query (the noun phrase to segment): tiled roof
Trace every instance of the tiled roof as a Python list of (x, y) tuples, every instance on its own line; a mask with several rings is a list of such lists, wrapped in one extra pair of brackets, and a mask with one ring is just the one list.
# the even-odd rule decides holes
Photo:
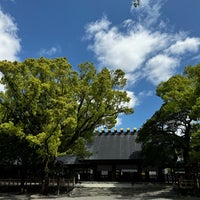
[(114, 133), (112, 132), (108, 132), (106, 133), (96, 133), (96, 134), (92, 143), (88, 144), (87, 149), (89, 150), (88, 151), (92, 152), (92, 155), (88, 158), (85, 160), (110, 160), (139, 159), (139, 153), (141, 150), (141, 144), (136, 142), (136, 133), (130, 132), (118, 132)]
[(61, 156), (57, 158), (56, 159), (56, 163), (60, 163), (64, 165), (81, 164), (80, 163), (77, 156), (71, 155), (73, 156), (67, 155), (65, 156)]
[(141, 149), (141, 144), (136, 142), (137, 133), (129, 131), (125, 132), (119, 131), (121, 132), (107, 132), (95, 133), (93, 141), (86, 146), (87, 150), (92, 153), (92, 155), (88, 157), (83, 159), (80, 159), (76, 156), (69, 156), (71, 155), (64, 156), (57, 158), (57, 162), (63, 163), (65, 165), (77, 164), (81, 164), (82, 161), (90, 161), (95, 160), (93, 161), (104, 160), (128, 160), (141, 159), (140, 153)]

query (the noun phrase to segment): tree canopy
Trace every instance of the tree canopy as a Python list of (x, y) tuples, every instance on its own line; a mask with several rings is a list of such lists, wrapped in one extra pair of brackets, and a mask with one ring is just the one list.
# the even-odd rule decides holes
[[(139, 131), (138, 136), (138, 140), (143, 143), (143, 152), (148, 161), (154, 164), (158, 165), (167, 164), (173, 166), (178, 160), (182, 160), (186, 167), (191, 161), (191, 152), (193, 152), (193, 158), (198, 156), (194, 156), (198, 149), (199, 152), (199, 147), (196, 140), (199, 140), (199, 131), (197, 125), (199, 128), (199, 116), (200, 110), (199, 103), (200, 99), (199, 86), (199, 78), (200, 64), (195, 66), (190, 66), (185, 68), (183, 75), (176, 75), (171, 77), (168, 81), (160, 83), (157, 88), (157, 95), (162, 98), (163, 104), (159, 110), (145, 123)], [(155, 159), (153, 160), (149, 160), (148, 157), (151, 154)]]
[[(120, 70), (111, 71), (106, 68), (104, 68), (98, 72), (93, 64), (88, 62), (79, 65), (79, 71), (74, 71), (68, 61), (64, 58), (49, 59), (43, 58), (38, 59), (28, 59), (23, 62), (18, 62), (0, 61), (0, 71), (2, 75), (1, 82), (5, 87), (4, 91), (0, 91), (0, 110), (1, 114), (0, 133), (1, 137), (8, 141), (6, 138), (15, 139), (18, 143), (13, 147), (17, 149), (22, 142), (29, 152), (34, 150), (41, 159), (44, 164), (44, 170), (46, 175), (48, 175), (48, 164), (58, 156), (62, 154), (78, 154), (80, 155), (85, 153), (84, 147), (87, 140), (91, 138), (95, 128), (102, 126), (113, 127), (119, 114), (122, 113), (128, 114), (133, 112), (133, 108), (129, 108), (127, 104), (130, 100), (124, 88), (126, 84), (125, 73)], [(4, 145), (0, 145), (1, 150), (3, 151)], [(19, 161), (23, 158), (18, 156)], [(18, 159), (15, 154), (14, 159)]]
[[(126, 79), (124, 77), (124, 72), (120, 70), (110, 71), (106, 68), (102, 69), (98, 74), (95, 68), (92, 63), (85, 63), (80, 65), (80, 71), (78, 75), (78, 79), (77, 84), (75, 90), (75, 98), (78, 104), (76, 108), (76, 118), (77, 122), (75, 128), (72, 129), (70, 138), (64, 136), (63, 141), (66, 140), (63, 143), (66, 149), (66, 145), (70, 148), (74, 146), (76, 139), (82, 140), (88, 136), (90, 137), (95, 128), (101, 126), (105, 126), (109, 128), (113, 127), (116, 123), (117, 116), (121, 113), (129, 114), (133, 112), (133, 108), (129, 108), (126, 104), (130, 99), (127, 94), (123, 89), (126, 83)], [(69, 128), (65, 129), (63, 126), (63, 130), (66, 130), (68, 137), (69, 135)]]

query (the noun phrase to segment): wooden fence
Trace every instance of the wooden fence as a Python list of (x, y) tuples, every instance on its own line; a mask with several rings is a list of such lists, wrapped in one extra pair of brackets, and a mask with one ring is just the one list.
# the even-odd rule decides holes
[[(52, 187), (61, 187), (70, 188), (74, 188), (75, 184), (75, 180), (73, 179), (66, 179), (60, 178), (59, 180), (53, 179), (49, 179), (49, 186)], [(21, 180), (19, 179), (0, 179), (0, 186), (6, 186), (10, 187), (15, 186), (21, 186)], [(27, 179), (25, 180), (24, 181), (24, 185), (25, 187), (38, 186), (42, 186), (42, 182), (41, 180), (37, 180)]]
[(196, 180), (186, 179), (179, 179), (178, 184), (179, 188), (183, 190), (192, 190), (200, 192), (200, 179), (198, 178), (194, 179)]
[(184, 180), (179, 180), (179, 188), (182, 189), (193, 189), (195, 185), (193, 180), (189, 180), (183, 179)]

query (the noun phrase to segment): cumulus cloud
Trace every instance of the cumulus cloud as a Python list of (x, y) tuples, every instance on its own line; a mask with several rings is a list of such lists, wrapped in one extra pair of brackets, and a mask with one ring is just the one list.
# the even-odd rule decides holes
[(42, 56), (52, 56), (59, 52), (60, 52), (60, 47), (51, 47), (50, 49), (46, 49), (44, 48), (39, 51), (39, 55)]
[(196, 55), (198, 56), (193, 57), (193, 60), (197, 60), (198, 63), (200, 59), (200, 55)]
[[(128, 96), (129, 98), (130, 96), (130, 101), (127, 103), (121, 105), (123, 106), (127, 106), (131, 108), (132, 108), (136, 107), (134, 106), (138, 104), (138, 100), (136, 96), (133, 91), (126, 91)], [(118, 127), (122, 124), (123, 119), (122, 116), (124, 115), (120, 114), (117, 118), (117, 122), (116, 122), (115, 126)]]
[[(98, 22), (94, 23), (95, 28), (93, 29), (91, 23), (87, 29), (87, 33), (89, 38), (93, 38), (93, 44), (89, 46), (90, 50), (94, 51), (98, 61), (103, 65), (111, 66), (109, 67), (114, 68), (119, 68), (123, 69), (126, 73), (133, 72), (138, 69), (147, 58), (148, 56), (152, 54), (154, 48), (154, 53), (158, 51), (163, 48), (166, 44), (167, 40), (165, 34), (153, 33), (143, 27), (139, 26), (135, 29), (134, 27), (130, 32), (126, 33), (120, 32), (117, 27), (109, 27), (110, 22), (104, 17)], [(105, 29), (105, 24), (107, 25)]]
[(162, 27), (165, 23), (160, 19), (159, 19), (161, 15), (160, 8), (161, 10), (162, 6), (166, 0), (144, 0), (140, 1), (140, 6), (136, 7), (138, 8), (136, 10), (133, 4), (131, 7), (131, 12), (136, 14), (135, 16), (138, 23), (139, 23), (142, 25), (143, 25), (149, 29), (151, 29), (152, 26), (156, 24), (158, 27), (158, 25)]
[(186, 32), (182, 31), (176, 32), (172, 30), (168, 31), (168, 24), (163, 19), (160, 11), (164, 1), (158, 0), (144, 0), (137, 9), (132, 9), (133, 15), (136, 19), (126, 19), (120, 24), (115, 26), (104, 16), (95, 22), (89, 23), (86, 27), (86, 38), (90, 41), (89, 50), (93, 51), (100, 65), (109, 67), (113, 69), (122, 68), (126, 73), (129, 81), (134, 83), (141, 79), (145, 79), (155, 85), (162, 81), (166, 80), (175, 73), (180, 64), (182, 59), (192, 55), (194, 58), (199, 53), (200, 45), (200, 38), (190, 37)]
[(146, 97), (153, 96), (154, 92), (151, 90), (147, 91), (143, 91), (139, 92), (138, 96), (141, 97)]
[(122, 118), (118, 117), (117, 120), (117, 124), (116, 122), (115, 126), (118, 127), (122, 125)]
[(109, 25), (112, 24), (107, 20), (106, 16), (103, 16), (103, 21), (102, 19), (98, 20), (95, 22), (93, 22), (87, 25), (86, 32), (87, 30), (88, 35), (86, 35), (86, 39), (88, 38), (89, 40), (92, 36), (93, 38), (93, 34), (96, 33), (103, 31), (107, 31), (109, 29)]
[(136, 96), (133, 91), (126, 91), (128, 96), (129, 96), (131, 100), (130, 100), (128, 104), (127, 102), (127, 106), (132, 108), (135, 107), (136, 103), (137, 105), (137, 101), (138, 101)]
[(19, 54), (21, 48), (20, 44), (20, 40), (17, 35), (18, 28), (12, 17), (2, 11), (0, 7), (0, 60), (11, 60), (9, 61), (19, 60), (18, 56), (18, 52)]
[(126, 106), (131, 108), (135, 107), (136, 103), (137, 105), (137, 101), (138, 101), (136, 96), (133, 91), (127, 91), (129, 90), (126, 91), (128, 98), (129, 96), (130, 100), (128, 103), (121, 103), (121, 106), (124, 106), (122, 107)]
[(167, 50), (167, 52), (173, 55), (174, 53), (174, 55), (178, 54), (180, 55), (188, 52), (195, 53), (199, 51), (200, 43), (200, 38), (186, 38), (185, 40), (179, 41), (178, 41), (174, 44), (170, 46)]
[[(18, 28), (14, 21), (12, 17), (2, 11), (0, 7), (0, 60), (7, 60), (12, 61), (19, 60), (18, 53), (19, 53), (21, 48), (20, 41), (20, 40), (17, 35)], [(4, 85), (0, 84), (0, 91), (4, 91)], [(2, 74), (0, 74), (0, 79), (2, 76)]]
[(157, 55), (148, 60), (148, 61), (146, 64), (145, 72), (146, 76), (152, 83), (156, 85), (162, 81), (165, 81), (169, 79), (173, 74), (173, 71), (174, 73), (176, 67), (179, 66), (179, 59), (167, 56), (168, 55), (161, 54), (159, 55)]

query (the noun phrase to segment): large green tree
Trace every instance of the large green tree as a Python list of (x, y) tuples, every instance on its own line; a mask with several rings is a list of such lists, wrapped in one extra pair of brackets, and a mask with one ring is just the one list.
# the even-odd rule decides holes
[(4, 61), (0, 63), (0, 70), (3, 76), (2, 77), (1, 82), (5, 87), (5, 91), (1, 92), (0, 96), (1, 102), (2, 123), (1, 123), (0, 127), (2, 127), (2, 132), (5, 132), (5, 129), (10, 130), (16, 128), (21, 131), (12, 131), (12, 133), (24, 143), (28, 142), (30, 147), (34, 148), (41, 157), (44, 163), (45, 185), (45, 190), (47, 190), (48, 182), (49, 162), (57, 156), (59, 155), (58, 149), (61, 143), (60, 139), (62, 135), (61, 126), (64, 125), (71, 127), (75, 126), (76, 122), (76, 118), (74, 110), (77, 105), (77, 103), (73, 97), (73, 89), (76, 77), (74, 75), (68, 62), (64, 59), (49, 60), (44, 58), (38, 60), (32, 59), (28, 59), (22, 63), (18, 62), (10, 62)]
[(128, 114), (133, 112), (133, 108), (126, 106), (130, 99), (125, 91), (123, 90), (126, 83), (124, 76), (124, 72), (120, 70), (110, 71), (106, 68), (98, 72), (95, 68), (93, 64), (89, 63), (80, 64), (78, 72), (73, 70), (71, 66), (65, 58), (49, 59), (42, 58), (38, 59), (28, 59), (23, 62), (12, 62), (4, 61), (0, 62), (0, 71), (2, 75), (1, 83), (5, 86), (5, 90), (0, 93), (1, 115), (1, 121), (0, 128), (1, 134), (6, 134), (16, 138), (22, 143), (29, 144), (27, 148), (34, 149), (37, 154), (41, 157), (44, 165), (45, 183), (44, 187), (47, 192), (48, 186), (49, 163), (58, 156), (65, 153), (72, 154), (85, 154), (84, 146), (87, 140), (91, 138), (95, 128), (102, 125), (109, 127), (109, 128), (115, 125), (118, 114), (123, 113)]
[[(161, 108), (146, 122), (140, 130), (138, 136), (139, 141), (143, 142), (143, 151), (146, 156), (152, 152), (159, 155), (153, 158), (160, 158), (151, 161), (161, 161), (159, 164), (164, 163), (162, 160), (169, 164), (174, 165), (178, 158), (182, 158), (186, 167), (190, 162), (191, 140), (195, 138), (193, 136), (194, 128), (195, 124), (198, 124), (199, 112), (199, 77), (200, 65), (190, 66), (186, 68), (183, 75), (176, 75), (170, 78), (169, 80), (158, 85), (157, 90), (157, 95), (163, 99), (163, 104)], [(160, 159), (163, 155), (164, 159)], [(196, 133), (198, 136), (198, 131)]]
[[(130, 101), (130, 97), (128, 97), (127, 92), (123, 90), (126, 84), (125, 73), (121, 70), (111, 71), (105, 68), (98, 72), (97, 71), (92, 63), (86, 63), (80, 64), (79, 68), (78, 81), (75, 90), (75, 98), (79, 105), (76, 108), (76, 118), (77, 122), (75, 127), (70, 132), (68, 128), (63, 127), (63, 133), (67, 133), (63, 135), (61, 148), (62, 148), (67, 146), (69, 151), (73, 152), (78, 153), (79, 148), (82, 149), (85, 144), (85, 138), (91, 138), (91, 135), (95, 129), (100, 126), (105, 126), (109, 128), (113, 127), (116, 123), (116, 120), (119, 114), (122, 113), (129, 114), (133, 112), (133, 108), (129, 108), (126, 104)], [(79, 147), (74, 148), (78, 141)]]
[(200, 64), (199, 64), (194, 67), (192, 66), (187, 67), (185, 71), (189, 78), (190, 79), (192, 80), (192, 83), (194, 87), (194, 94), (193, 92), (194, 97), (193, 97), (194, 99), (191, 112), (191, 116), (193, 120), (192, 127), (191, 144), (190, 149), (190, 153), (191, 161), (194, 162), (200, 162)]
[[(170, 121), (172, 120), (172, 118), (168, 118), (163, 112), (163, 108), (162, 107), (159, 111), (155, 112), (153, 116), (149, 119), (147, 121), (138, 132), (137, 140), (142, 143), (142, 153), (144, 157), (144, 164), (148, 166), (155, 166), (161, 168), (168, 166), (174, 166), (175, 163), (177, 159), (177, 155), (176, 150), (177, 146), (178, 145), (174, 144), (175, 139), (178, 143), (178, 137), (175, 133), (174, 121)], [(170, 123), (173, 122), (173, 124)]]

